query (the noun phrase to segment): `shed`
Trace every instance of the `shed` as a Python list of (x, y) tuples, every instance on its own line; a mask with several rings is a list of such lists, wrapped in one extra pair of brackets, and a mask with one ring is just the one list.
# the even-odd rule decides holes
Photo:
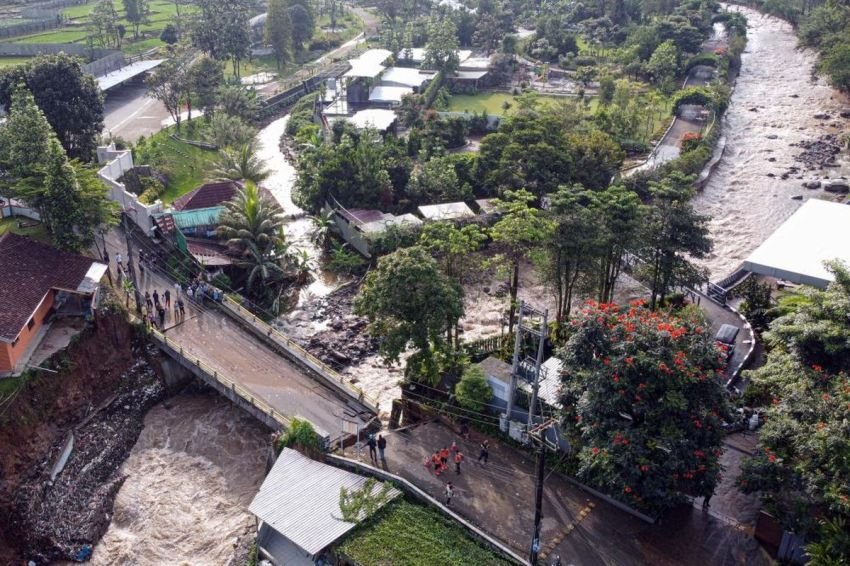
[[(362, 488), (367, 481), (365, 477), (313, 460), (292, 449), (284, 448), (248, 508), (259, 520), (258, 552), (274, 564), (283, 566), (312, 564), (323, 552), (357, 525), (343, 520), (339, 505), (340, 489), (355, 490)], [(390, 498), (396, 497), (401, 493), (393, 488), (390, 492)], [(381, 488), (376, 484), (374, 494)]]
[(449, 203), (430, 205), (426, 205), (418, 207), (419, 214), (427, 221), (437, 221), (454, 220), (474, 217), (475, 213), (463, 202), (457, 202), (453, 203)]
[(478, 364), (484, 373), (485, 377), (493, 392), (493, 398), (490, 403), (501, 412), (507, 408), (507, 404), (511, 382), (511, 365), (493, 356), (490, 356)]
[(826, 269), (824, 262), (837, 259), (850, 263), (850, 206), (817, 199), (809, 199), (744, 261), (743, 268), (751, 272), (786, 280), (795, 283), (825, 288), (835, 277)]

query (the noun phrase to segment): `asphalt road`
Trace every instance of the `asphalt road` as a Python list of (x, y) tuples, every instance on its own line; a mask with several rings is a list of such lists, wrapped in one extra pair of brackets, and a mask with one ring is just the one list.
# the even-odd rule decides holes
[(148, 136), (159, 131), (162, 127), (163, 121), (170, 117), (162, 103), (148, 96), (147, 89), (143, 84), (133, 83), (112, 88), (106, 95), (104, 110), (105, 133), (114, 137), (120, 137), (131, 142), (135, 142), (142, 136)]

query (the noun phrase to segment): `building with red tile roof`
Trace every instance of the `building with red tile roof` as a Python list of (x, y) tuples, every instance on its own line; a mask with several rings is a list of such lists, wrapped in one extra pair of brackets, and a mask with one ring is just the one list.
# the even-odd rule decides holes
[(56, 248), (29, 238), (10, 233), (0, 236), (0, 373), (14, 372), (17, 364), (28, 355), (41, 337), (40, 331), (56, 309), (70, 298), (91, 301), (108, 266), (87, 257), (61, 251)]
[(240, 188), (239, 184), (234, 181), (223, 181), (219, 182), (207, 183), (182, 196), (173, 202), (172, 207), (178, 211), (186, 211), (214, 207), (219, 206), (226, 202), (231, 200)]

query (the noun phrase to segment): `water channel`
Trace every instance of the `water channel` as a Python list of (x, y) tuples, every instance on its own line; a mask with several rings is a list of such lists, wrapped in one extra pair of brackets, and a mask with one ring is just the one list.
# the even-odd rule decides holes
[[(808, 171), (793, 159), (802, 151), (791, 145), (848, 128), (848, 122), (837, 117), (839, 111), (850, 107), (848, 100), (821, 79), (811, 78), (817, 55), (813, 51), (797, 49), (798, 42), (790, 25), (783, 21), (744, 7), (730, 6), (730, 10), (740, 10), (748, 19), (748, 45), (742, 56), (742, 66), (723, 125), (726, 142), (725, 152), (704, 189), (693, 203), (699, 212), (711, 216), (710, 228), (715, 250), (704, 262), (715, 281), (729, 274), (785, 220), (802, 204), (791, 197), (824, 198), (823, 190), (809, 191), (801, 185), (806, 181), (850, 175), (850, 165), (845, 161), (840, 168), (831, 168), (820, 171)], [(792, 166), (801, 166), (801, 172), (784, 180), (780, 177)], [(819, 113), (829, 114), (833, 119), (825, 120), (814, 118)]]
[[(243, 412), (215, 395), (181, 395), (154, 407), (145, 418), (145, 429), (121, 471), (128, 476), (116, 499), (112, 524), (93, 555), (94, 564), (225, 564), (232, 555), (235, 539), (254, 528), (247, 507), (263, 477), (268, 433)], [(837, 130), (830, 123), (815, 119), (812, 114), (823, 112), (834, 115), (849, 104), (821, 80), (811, 81), (814, 53), (796, 50), (797, 40), (788, 24), (744, 8), (732, 8), (742, 10), (750, 20), (749, 43), (724, 127), (727, 144), (724, 156), (695, 205), (699, 211), (712, 216), (711, 228), (716, 250), (706, 263), (715, 279), (726, 275), (800, 205), (789, 197), (807, 192), (806, 197), (823, 196), (821, 191), (806, 192), (795, 175), (784, 181), (778, 177), (792, 165), (799, 150), (788, 145)], [(265, 127), (259, 134), (261, 156), (273, 173), (265, 183), (288, 215), (297, 217), (287, 223), (286, 231), (294, 245), (316, 257), (317, 251), (309, 240), (310, 222), (292, 202), (291, 193), (296, 173), (278, 146), (287, 118), (282, 118)], [(394, 397), (395, 383), (402, 375), (371, 359), (347, 371), (355, 374), (370, 391)], [(321, 274), (307, 291), (312, 295), (326, 294), (335, 283)], [(842, 169), (808, 173), (804, 180), (848, 174), (847, 164)]]

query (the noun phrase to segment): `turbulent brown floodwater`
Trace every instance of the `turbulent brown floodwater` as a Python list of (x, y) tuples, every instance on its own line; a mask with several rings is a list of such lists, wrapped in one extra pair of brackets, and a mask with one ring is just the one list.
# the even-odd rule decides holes
[[(816, 57), (814, 51), (798, 49), (798, 42), (790, 25), (780, 20), (743, 7), (729, 6), (730, 10), (742, 11), (748, 19), (748, 45), (742, 57), (742, 68), (722, 127), (727, 143), (725, 152), (704, 190), (695, 200), (697, 210), (712, 217), (710, 228), (715, 244), (714, 252), (704, 263), (711, 272), (713, 281), (719, 279), (735, 270), (747, 256), (802, 204), (791, 196), (801, 195), (805, 198), (823, 197), (825, 192), (802, 189), (801, 182), (829, 177), (833, 178), (850, 175), (850, 165), (845, 161), (840, 168), (831, 168), (820, 171), (803, 171), (784, 180), (779, 177), (792, 166), (802, 166), (793, 159), (801, 151), (790, 144), (815, 139), (824, 134), (850, 129), (849, 121), (838, 118), (838, 110), (850, 108), (850, 102), (822, 79), (811, 79)], [(826, 121), (814, 118), (817, 113), (831, 114), (832, 118)]]
[(112, 522), (105, 536), (95, 548), (92, 563), (98, 565), (159, 565), (164, 564), (225, 565), (233, 555), (236, 538), (254, 531), (255, 523), (247, 508), (264, 477), (269, 432), (249, 415), (217, 394), (178, 395), (154, 407), (145, 418), (145, 427), (121, 471), (128, 476), (116, 498)]

